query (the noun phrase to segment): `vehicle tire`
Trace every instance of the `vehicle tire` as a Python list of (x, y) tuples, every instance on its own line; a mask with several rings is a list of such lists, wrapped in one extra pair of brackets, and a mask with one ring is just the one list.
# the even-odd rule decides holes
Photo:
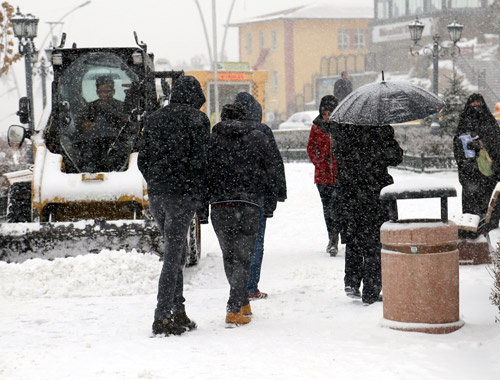
[(12, 184), (9, 188), (8, 194), (7, 209), (7, 223), (14, 223), (31, 222), (31, 182), (17, 182)]
[(198, 216), (195, 216), (190, 224), (187, 236), (187, 244), (186, 265), (187, 267), (196, 265), (199, 261), (201, 256), (201, 233), (199, 220)]

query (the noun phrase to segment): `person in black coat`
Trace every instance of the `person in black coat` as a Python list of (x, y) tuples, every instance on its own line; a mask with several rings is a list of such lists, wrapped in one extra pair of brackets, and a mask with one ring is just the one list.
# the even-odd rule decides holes
[[(489, 110), (480, 94), (472, 94), (468, 99), (460, 116), (453, 141), (454, 155), (458, 168), (459, 181), (462, 186), (462, 212), (474, 214), (482, 217), (486, 214), (492, 193), (500, 177), (500, 130), (496, 120)], [(491, 162), (491, 171), (482, 173), (478, 165), (477, 158), (482, 155)]]
[[(283, 161), (272, 131), (270, 127), (262, 123), (262, 107), (252, 95), (246, 92), (239, 92), (235, 99), (235, 104), (241, 104), (246, 110), (246, 116), (244, 123), (254, 127), (265, 134), (268, 138), (273, 152), (272, 158), (269, 164), (273, 166), (274, 170), (277, 174), (278, 201), (282, 202), (286, 200), (287, 194), (285, 171)], [(261, 207), (259, 221), (259, 229), (250, 269), (249, 281), (247, 286), (250, 299), (259, 299), (266, 298), (268, 294), (259, 290), (258, 285), (259, 283), (264, 251), (264, 240), (266, 225), (266, 219), (264, 211)]]
[(279, 190), (276, 179), (277, 175), (276, 168), (271, 164), (274, 153), (268, 137), (249, 123), (245, 122), (247, 117), (245, 108), (239, 103), (224, 105), (221, 115), (222, 121), (213, 127), (208, 150), (208, 190), (211, 207), (211, 220), (222, 251), (226, 276), (230, 285), (230, 292), (227, 306), (226, 323), (230, 325), (249, 324), (251, 311), (247, 289), (251, 260), (255, 245), (259, 226), (259, 209), (263, 209), (266, 217), (272, 217), (277, 202)]
[[(329, 130), (333, 138), (333, 151), (337, 161), (337, 209), (340, 226), (342, 243), (346, 244), (344, 281), (346, 294), (353, 298), (361, 297), (365, 306), (378, 301), (382, 287), (381, 276), (381, 255), (380, 228), (383, 223), (389, 219), (388, 210), (381, 202), (379, 197), (382, 188), (393, 183), (392, 177), (388, 172), (388, 166), (398, 165), (402, 160), (403, 152), (394, 137), (394, 129), (390, 126), (371, 126), (341, 125), (334, 123), (328, 123)], [(359, 290), (363, 282), (362, 296)]]
[(147, 183), (150, 209), (162, 233), (165, 243), (162, 272), (159, 281), (157, 301), (153, 326), (153, 334), (180, 334), (197, 326), (188, 318), (185, 311), (183, 292), (183, 270), (185, 262), (187, 231), (196, 211), (201, 208), (206, 200), (206, 150), (210, 133), (210, 122), (207, 116), (199, 110), (206, 100), (198, 80), (191, 76), (184, 76), (174, 81), (170, 103), (145, 119), (145, 127), (139, 148), (138, 165)]
[(348, 74), (347, 71), (343, 71), (342, 70), (340, 79), (337, 80), (334, 85), (334, 95), (336, 99), (340, 102), (348, 95), (352, 92), (352, 84), (348, 78)]

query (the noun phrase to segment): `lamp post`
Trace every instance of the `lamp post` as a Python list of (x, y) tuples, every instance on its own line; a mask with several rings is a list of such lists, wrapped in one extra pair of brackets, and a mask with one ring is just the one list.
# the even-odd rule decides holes
[[(432, 49), (418, 45), (418, 43), (421, 39), (425, 25), (417, 18), (408, 25), (411, 40), (413, 41), (413, 46), (410, 47), (410, 53), (413, 55), (419, 55), (419, 51), (413, 51), (414, 47), (418, 46), (424, 54), (431, 56), (433, 60), (433, 91), (436, 96), (438, 96), (439, 88), (439, 56), (448, 52), (448, 48), (444, 47), (440, 44), (440, 35), (436, 33), (432, 36), (433, 42)], [(453, 44), (451, 53), (453, 64), (453, 75), (455, 75), (454, 58), (455, 60), (455, 48), (458, 49), (458, 54), (460, 54), (460, 49), (457, 44), (461, 37), (461, 34), (464, 26), (455, 21), (447, 26), (450, 38)], [(437, 114), (434, 114), (431, 126), (431, 133), (440, 134), (440, 127)]]
[(29, 122), (29, 129), (33, 131), (34, 127), (33, 98), (32, 64), (32, 61), (36, 53), (36, 51), (33, 40), (37, 35), (37, 28), (39, 19), (30, 14), (25, 15), (21, 13), (18, 6), (16, 13), (11, 20), (15, 37), (19, 39), (19, 52), (25, 59), (26, 91), (30, 104), (29, 111), (30, 109)]

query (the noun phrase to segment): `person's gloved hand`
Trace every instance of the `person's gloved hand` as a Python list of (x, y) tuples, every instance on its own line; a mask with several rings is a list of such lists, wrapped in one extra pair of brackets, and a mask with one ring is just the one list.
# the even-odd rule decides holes
[(480, 151), (481, 147), (480, 141), (478, 140), (474, 140), (467, 143), (467, 149), (472, 150), (473, 150), (477, 153)]

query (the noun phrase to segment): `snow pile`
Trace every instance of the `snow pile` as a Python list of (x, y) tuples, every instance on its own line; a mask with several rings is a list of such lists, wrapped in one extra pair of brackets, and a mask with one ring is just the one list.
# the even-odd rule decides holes
[(161, 264), (157, 255), (143, 254), (135, 252), (115, 251), (103, 250), (98, 257), (92, 254), (66, 258), (59, 258), (51, 261), (40, 259), (33, 259), (20, 264), (0, 262), (0, 278), (6, 278), (10, 280), (0, 282), (0, 297), (8, 296), (20, 298), (41, 298), (90, 297), (121, 296), (156, 293)]

